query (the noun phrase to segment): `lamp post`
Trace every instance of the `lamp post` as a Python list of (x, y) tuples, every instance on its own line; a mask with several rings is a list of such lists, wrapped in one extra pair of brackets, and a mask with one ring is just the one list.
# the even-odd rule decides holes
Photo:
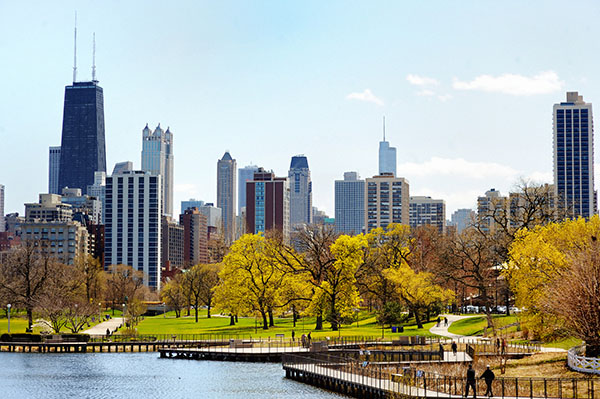
[(163, 307), (163, 318), (166, 318), (166, 306), (165, 302), (162, 303)]
[(123, 327), (126, 327), (126, 320), (125, 315), (126, 309), (126, 305), (124, 302), (122, 305), (122, 313)]
[(7, 309), (8, 325), (8, 333), (10, 333), (10, 316), (11, 304), (9, 304), (11, 303), (7, 304)]

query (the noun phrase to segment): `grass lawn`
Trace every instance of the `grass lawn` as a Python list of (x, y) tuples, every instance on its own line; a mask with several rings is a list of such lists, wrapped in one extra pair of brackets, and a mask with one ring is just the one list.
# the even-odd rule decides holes
[[(382, 336), (381, 326), (377, 324), (375, 315), (367, 312), (361, 312), (359, 316), (358, 327), (356, 321), (351, 325), (343, 325), (339, 332), (330, 330), (329, 323), (324, 323), (325, 330), (321, 331), (314, 331), (315, 317), (306, 317), (297, 321), (295, 329), (291, 318), (275, 318), (275, 326), (266, 330), (262, 329), (261, 321), (253, 318), (239, 318), (239, 322), (234, 326), (229, 326), (230, 318), (217, 315), (206, 319), (206, 311), (203, 310), (198, 323), (196, 323), (193, 312), (190, 316), (183, 316), (186, 312), (182, 312), (182, 317), (176, 319), (173, 312), (167, 313), (165, 318), (161, 315), (146, 318), (137, 325), (138, 334), (166, 334), (170, 335), (185, 334), (213, 334), (236, 335), (247, 337), (275, 337), (275, 334), (284, 334), (286, 338), (290, 338), (292, 329), (298, 337), (305, 333), (311, 332), (311, 337), (362, 336)], [(392, 333), (390, 328), (386, 327), (384, 331), (385, 337), (404, 336), (436, 336), (429, 332), (429, 328), (433, 326), (436, 322), (424, 323), (424, 328), (419, 330), (414, 325), (404, 326), (404, 333)]]
[[(470, 336), (478, 335), (482, 335), (487, 325), (487, 321), (486, 316), (477, 316), (460, 320), (453, 323), (449, 326), (448, 331), (455, 334)], [(513, 315), (508, 316), (504, 315), (492, 315), (494, 322), (496, 328), (502, 327), (514, 323), (518, 320), (517, 316)]]

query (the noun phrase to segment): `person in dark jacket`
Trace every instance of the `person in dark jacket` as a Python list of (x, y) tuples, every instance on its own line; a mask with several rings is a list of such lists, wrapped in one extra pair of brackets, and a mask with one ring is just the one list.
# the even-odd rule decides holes
[(469, 387), (471, 387), (473, 391), (473, 398), (476, 399), (476, 386), (475, 371), (472, 367), (472, 364), (468, 364), (468, 369), (466, 375), (466, 385), (464, 398), (468, 397), (469, 389)]
[(485, 395), (491, 397), (493, 396), (492, 389), (492, 384), (495, 377), (494, 373), (491, 370), (489, 365), (487, 365), (486, 369), (482, 374), (480, 378), (480, 379), (484, 379), (485, 383), (486, 383), (487, 389)]
[(457, 346), (456, 342), (453, 341), (451, 345), (451, 348), (454, 356), (458, 355), (457, 354)]

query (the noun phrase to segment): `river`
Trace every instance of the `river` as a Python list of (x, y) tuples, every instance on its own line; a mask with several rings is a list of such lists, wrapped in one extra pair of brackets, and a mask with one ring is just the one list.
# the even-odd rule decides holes
[(282, 398), (318, 399), (338, 398), (342, 396), (284, 378), (284, 372), (280, 363), (248, 363), (204, 361), (173, 359), (160, 359), (158, 353), (110, 353), (66, 354), (10, 353), (4, 352), (0, 354), (0, 390), (2, 399), (39, 398), (172, 398), (225, 399), (271, 399)]

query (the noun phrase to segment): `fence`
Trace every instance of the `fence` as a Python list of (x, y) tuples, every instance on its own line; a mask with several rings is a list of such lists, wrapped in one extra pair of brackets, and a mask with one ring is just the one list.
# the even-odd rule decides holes
[(584, 357), (586, 347), (585, 345), (581, 345), (569, 349), (567, 359), (568, 366), (572, 369), (578, 371), (586, 373), (596, 374), (600, 374), (600, 358)]
[[(425, 397), (433, 398), (438, 397), (465, 396), (466, 379), (462, 377), (448, 376), (432, 373), (399, 365), (394, 366), (357, 361), (349, 356), (341, 356), (328, 353), (308, 354), (285, 354), (282, 361), (284, 369), (289, 369), (304, 373), (310, 373), (314, 376), (338, 379), (340, 384), (349, 383), (384, 390), (390, 393), (408, 396)], [(549, 378), (496, 378), (491, 386), (495, 397), (510, 398), (566, 398), (589, 399), (599, 397), (600, 379), (584, 378), (571, 379)], [(484, 380), (476, 379), (476, 390), (481, 395), (485, 392), (486, 386)]]

